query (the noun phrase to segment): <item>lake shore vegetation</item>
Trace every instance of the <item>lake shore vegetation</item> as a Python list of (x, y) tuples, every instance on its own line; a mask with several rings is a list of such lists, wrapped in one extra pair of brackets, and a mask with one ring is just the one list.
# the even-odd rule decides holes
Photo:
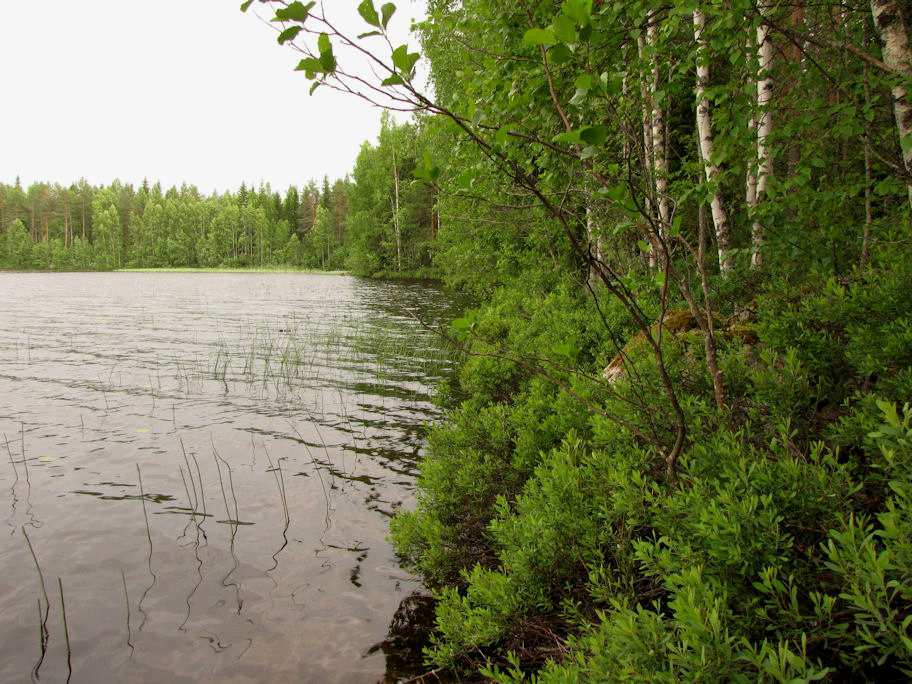
[[(438, 393), (447, 418), (430, 434), (415, 510), (396, 515), (391, 530), (398, 550), (437, 596), (436, 630), (425, 653), (428, 668), (505, 682), (676, 681), (900, 681), (912, 675), (912, 273), (909, 189), (912, 185), (911, 62), (907, 7), (895, 2), (629, 3), (581, 0), (506, 3), (430, 0), (417, 47), (392, 40), (396, 4), (359, 3), (365, 33), (340, 31), (334, 12), (310, 2), (268, 2), (279, 42), (295, 46), (314, 93), (333, 88), (388, 108), (414, 111), (423, 150), (411, 175), (426, 186), (436, 211), (433, 263), (448, 284), (471, 292), (480, 303), (443, 332), (463, 354), (459, 374)], [(385, 258), (404, 252), (395, 229)]]

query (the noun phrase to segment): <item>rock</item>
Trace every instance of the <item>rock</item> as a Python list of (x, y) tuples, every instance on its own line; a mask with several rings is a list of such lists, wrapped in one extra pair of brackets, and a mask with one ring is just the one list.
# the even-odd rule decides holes
[(389, 627), (389, 633), (386, 642), (391, 648), (419, 650), (428, 642), (430, 635), (435, 630), (435, 612), (436, 602), (433, 597), (419, 592), (415, 592), (404, 599), (394, 615)]
[[(646, 346), (646, 339), (643, 333), (639, 332), (627, 342), (622, 351), (617, 354), (602, 372), (602, 377), (611, 385), (624, 375), (624, 369), (625, 359), (632, 354), (635, 355)], [(675, 337), (681, 337), (692, 331), (700, 331), (699, 323), (689, 309), (667, 311), (662, 325), (663, 329)], [(719, 337), (727, 337), (740, 339), (744, 344), (754, 344), (757, 340), (756, 335), (749, 323), (736, 316), (728, 324), (717, 316), (714, 316), (714, 325), (716, 333)], [(651, 332), (654, 337), (658, 331), (658, 321), (651, 326)]]
[(385, 682), (394, 682), (412, 677), (426, 670), (423, 661), (422, 649), (429, 643), (430, 637), (435, 629), (435, 610), (436, 602), (434, 598), (420, 592), (413, 592), (401, 602), (390, 623), (387, 638), (369, 649), (368, 655), (381, 651), (386, 655), (386, 671)]
[[(622, 350), (617, 354), (603, 371), (602, 376), (611, 385), (624, 375), (624, 366), (626, 358), (634, 351), (646, 345), (646, 339), (642, 331), (628, 341)], [(689, 310), (683, 309), (668, 311), (663, 321), (664, 330), (674, 335), (680, 334), (699, 327), (697, 321)], [(654, 337), (658, 330), (658, 322), (651, 325), (651, 332)]]

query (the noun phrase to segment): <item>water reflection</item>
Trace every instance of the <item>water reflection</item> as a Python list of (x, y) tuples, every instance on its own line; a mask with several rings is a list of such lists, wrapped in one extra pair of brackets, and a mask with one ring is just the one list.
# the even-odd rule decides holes
[[(47, 681), (84, 681), (145, 681), (165, 675), (172, 681), (377, 681), (384, 673), (384, 653), (364, 654), (385, 636), (391, 614), (418, 584), (398, 567), (386, 538), (389, 514), (409, 500), (425, 424), (438, 416), (429, 399), (432, 385), (451, 368), (448, 356), (413, 316), (435, 323), (450, 318), (454, 304), (440, 291), (420, 285), (370, 283), (344, 277), (237, 274), (0, 274), (0, 449), (9, 465), (0, 472), (9, 499), (8, 528), (24, 543), (0, 545), (0, 682), (31, 676)], [(45, 577), (57, 577), (58, 600), (47, 596)]]

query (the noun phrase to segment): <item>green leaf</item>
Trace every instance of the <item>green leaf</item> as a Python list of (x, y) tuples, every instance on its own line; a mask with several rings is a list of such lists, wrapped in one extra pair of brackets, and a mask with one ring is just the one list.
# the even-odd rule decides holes
[(320, 62), (323, 69), (326, 73), (331, 73), (335, 71), (337, 64), (337, 62), (333, 54), (330, 52), (321, 54), (320, 58)]
[(316, 81), (316, 82), (312, 84), (309, 90), (309, 95), (313, 95), (316, 89), (322, 85), (322, 81)]
[(245, 0), (240, 6), (241, 13), (242, 12), (246, 12), (249, 8), (253, 1), (254, 0)]
[(402, 77), (398, 74), (394, 74), (382, 81), (381, 86), (387, 86), (400, 85), (404, 83)]
[(323, 69), (321, 61), (315, 58), (306, 58), (301, 60), (295, 70), (298, 71), (304, 71), (308, 73), (308, 78), (313, 78), (313, 74), (322, 72)]
[(409, 53), (407, 45), (403, 44), (395, 49), (392, 54), (392, 61), (397, 70), (406, 77), (410, 77), (415, 64), (420, 57), (420, 53)]
[(572, 58), (572, 53), (566, 45), (562, 44), (558, 44), (548, 49), (548, 55), (549, 61), (555, 64), (563, 64), (570, 61)]
[(277, 40), (279, 44), (283, 44), (289, 41), (293, 41), (303, 29), (299, 24), (288, 28), (281, 32), (278, 37)]
[(318, 39), (317, 47), (320, 53), (319, 60), (323, 71), (329, 73), (335, 70), (337, 63), (333, 53), (332, 45), (329, 36), (325, 33), (321, 33)]
[(572, 43), (576, 42), (577, 34), (575, 22), (571, 18), (562, 15), (558, 15), (553, 22), (551, 27), (556, 38), (561, 41), (567, 43)]
[(599, 146), (603, 144), (607, 138), (608, 134), (608, 130), (606, 126), (598, 125), (596, 126), (591, 126), (580, 129), (580, 138), (585, 142), (593, 146)]
[(591, 22), (591, 18), (593, 5), (593, 0), (565, 0), (562, 7), (562, 13), (574, 21), (581, 26), (586, 26)]
[(908, 155), (912, 149), (912, 132), (902, 137), (900, 140), (901, 149), (904, 156)]
[(382, 19), (382, 25), (384, 29), (388, 26), (389, 22), (396, 11), (396, 6), (392, 3), (386, 3), (381, 7)]
[(501, 127), (495, 135), (495, 142), (501, 145), (503, 145), (507, 143), (509, 139), (509, 129), (506, 127)]
[(357, 37), (359, 40), (362, 39), (375, 36), (379, 36), (384, 35), (379, 31), (370, 31), (365, 33), (359, 34)]
[(360, 15), (367, 23), (378, 28), (382, 27), (379, 16), (371, 0), (363, 0), (357, 8)]
[(552, 138), (552, 142), (556, 143), (573, 144), (577, 144), (581, 143), (580, 130), (574, 130), (572, 131), (564, 132), (556, 135)]
[(673, 237), (680, 235), (681, 226), (683, 217), (681, 214), (677, 214), (674, 218), (671, 225), (670, 229), (669, 234)]
[(309, 12), (317, 2), (308, 2), (306, 5), (298, 0), (294, 0), (296, 1), (289, 3), (286, 7), (277, 9), (273, 21), (290, 21), (305, 22), (309, 15)]
[(582, 73), (575, 79), (575, 87), (579, 90), (588, 90), (592, 88), (593, 82), (593, 76), (587, 73)]
[(429, 151), (425, 151), (423, 157), (422, 162), (413, 172), (414, 177), (430, 185), (434, 184), (440, 176), (440, 169), (434, 163)]
[(625, 184), (620, 184), (604, 189), (603, 191), (609, 198), (618, 203), (624, 204), (629, 197), (629, 189)]
[(533, 28), (526, 31), (522, 40), (528, 45), (535, 46), (547, 46), (554, 45), (557, 41), (553, 29)]
[(468, 330), (471, 326), (471, 321), (467, 318), (457, 318), (452, 321), (452, 326), (454, 330), (459, 331), (464, 331)]

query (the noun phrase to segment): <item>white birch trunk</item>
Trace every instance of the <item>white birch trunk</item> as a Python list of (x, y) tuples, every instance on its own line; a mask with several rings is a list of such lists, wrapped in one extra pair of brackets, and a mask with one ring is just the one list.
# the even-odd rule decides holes
[(655, 174), (655, 181), (660, 223), (660, 230), (664, 230), (665, 226), (669, 223), (669, 206), (667, 194), (667, 148), (665, 114), (663, 107), (656, 102), (660, 81), (660, 70), (658, 58), (655, 54), (655, 49), (657, 42), (657, 26), (652, 22), (647, 29), (647, 42), (653, 51), (650, 91), (652, 103), (652, 139)]
[[(772, 120), (770, 105), (772, 97), (773, 81), (771, 74), (773, 51), (769, 25), (764, 21), (757, 29), (757, 47), (759, 66), (757, 85), (757, 102), (759, 113), (759, 120), (757, 124), (757, 182), (755, 204), (757, 206), (764, 196), (768, 179), (772, 172), (772, 156), (767, 141), (772, 129)], [(759, 268), (762, 264), (762, 252), (764, 237), (762, 225), (755, 217), (752, 228), (752, 267)], [(760, 5), (760, 11), (763, 16), (769, 12), (769, 5)]]
[[(894, 0), (871, 0), (872, 16), (881, 41), (884, 62), (904, 81), (912, 78), (912, 56), (910, 50), (907, 28), (898, 3)], [(912, 106), (905, 83), (898, 80), (892, 91), (894, 113), (906, 171), (912, 176)], [(912, 185), (909, 185), (909, 196), (912, 203)]]
[(702, 158), (707, 182), (714, 186), (710, 204), (717, 244), (720, 271), (725, 274), (733, 269), (730, 240), (730, 232), (726, 213), (722, 203), (718, 186), (719, 168), (712, 162), (714, 145), (710, 104), (705, 92), (708, 85), (710, 76), (706, 42), (703, 36), (705, 25), (705, 18), (700, 8), (695, 8), (693, 17), (694, 25), (694, 34), (698, 49), (697, 60), (697, 79), (696, 84), (697, 106), (696, 114), (700, 154)]
[[(753, 152), (753, 156), (748, 158), (746, 173), (745, 201), (750, 214), (754, 211), (757, 201), (756, 150), (754, 146)], [(748, 38), (746, 48), (748, 63), (754, 65), (756, 58), (756, 48), (753, 37)], [(748, 121), (748, 138), (752, 141), (752, 145), (755, 143), (757, 122), (755, 114), (752, 112)], [(754, 81), (754, 89), (757, 87)]]
[[(652, 200), (654, 193), (654, 157), (652, 139), (652, 110), (651, 99), (649, 95), (649, 88), (646, 82), (645, 78), (641, 78), (641, 100), (643, 104), (642, 123), (643, 148), (644, 152), (644, 163), (649, 189), (646, 199), (646, 209), (651, 219), (653, 215)], [(638, 53), (641, 63), (643, 62), (645, 53), (645, 39), (641, 32), (637, 39)]]
[(654, 16), (650, 16), (647, 30), (646, 41), (652, 52), (651, 80), (649, 85), (651, 105), (651, 139), (653, 156), (654, 183), (658, 213), (656, 219), (658, 233), (655, 238), (649, 264), (654, 267), (658, 264), (658, 253), (670, 222), (669, 205), (667, 191), (667, 171), (668, 167), (666, 127), (664, 108), (656, 101), (660, 82), (660, 68), (655, 49), (657, 42), (657, 27), (653, 20)]

